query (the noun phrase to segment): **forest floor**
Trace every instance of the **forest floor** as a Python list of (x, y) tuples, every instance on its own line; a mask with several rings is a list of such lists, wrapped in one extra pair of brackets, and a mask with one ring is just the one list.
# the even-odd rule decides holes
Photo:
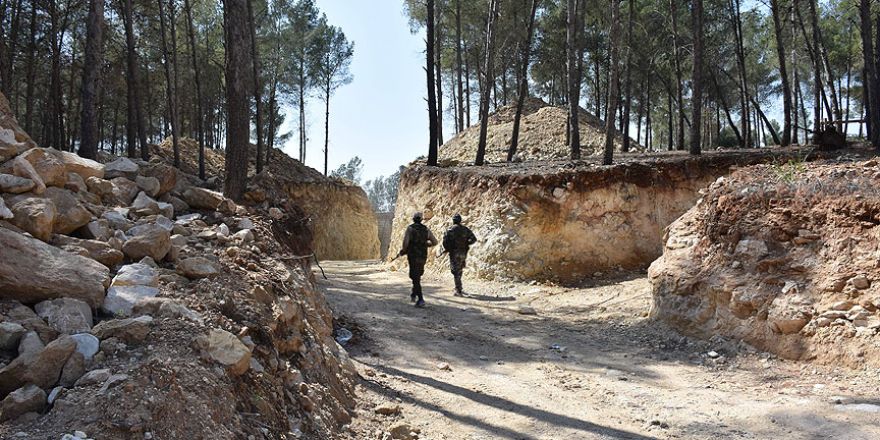
[(426, 274), (426, 309), (413, 308), (409, 300), (410, 283), (405, 273), (387, 271), (384, 265), (371, 262), (334, 262), (323, 265), (329, 279), (318, 282), (337, 316), (337, 326), (351, 330), (354, 336), (346, 345), (363, 379), (358, 387), (359, 406), (355, 419), (341, 436), (354, 439), (392, 438), (388, 432), (406, 425), (422, 439), (769, 439), (878, 439), (880, 430), (880, 370), (855, 370), (782, 360), (740, 344), (718, 339), (705, 341), (688, 338), (647, 317), (651, 303), (650, 284), (643, 273), (613, 274), (578, 288), (472, 281), (464, 286), (468, 297), (453, 297), (451, 274)]

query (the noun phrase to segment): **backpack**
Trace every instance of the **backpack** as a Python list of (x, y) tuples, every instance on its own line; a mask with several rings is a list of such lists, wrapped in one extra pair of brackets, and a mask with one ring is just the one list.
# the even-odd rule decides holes
[(411, 231), (410, 241), (408, 245), (407, 254), (410, 258), (426, 262), (428, 253), (428, 247), (427, 240), (428, 242), (429, 231), (427, 227), (421, 224), (413, 224), (408, 227)]

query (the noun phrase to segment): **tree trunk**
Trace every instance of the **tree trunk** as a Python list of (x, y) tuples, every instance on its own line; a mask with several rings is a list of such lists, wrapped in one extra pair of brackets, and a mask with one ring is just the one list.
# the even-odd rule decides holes
[(880, 102), (880, 96), (877, 92), (878, 87), (880, 87), (880, 76), (878, 76), (877, 66), (873, 61), (875, 58), (874, 47), (874, 35), (872, 27), (871, 12), (871, 0), (860, 0), (860, 32), (862, 40), (862, 46), (865, 69), (867, 76), (863, 81), (863, 85), (865, 88), (865, 96), (868, 98), (865, 103), (866, 111), (868, 116), (867, 121), (868, 132), (870, 140), (875, 147), (880, 146)]
[(786, 147), (791, 143), (791, 92), (789, 80), (787, 73), (786, 62), (787, 55), (784, 46), (784, 40), (782, 26), (781, 13), (779, 3), (780, 0), (771, 0), (771, 10), (773, 19), (779, 65), (780, 79), (782, 87), (784, 120), (782, 137), (780, 146)]
[(427, 166), (436, 166), (438, 159), (438, 145), (437, 112), (435, 80), (435, 71), (434, 64), (435, 60), (434, 47), (436, 42), (434, 33), (435, 19), (435, 4), (434, 0), (427, 0), (426, 37), (426, 66), (428, 101), (429, 125), (429, 147)]
[(248, 22), (250, 30), (250, 42), (252, 62), (253, 89), (253, 93), (255, 104), (256, 146), (256, 173), (262, 172), (263, 166), (263, 149), (264, 143), (263, 136), (261, 87), (259, 61), (259, 54), (256, 39), (256, 23), (254, 17), (252, 0), (247, 0), (247, 4)]
[(495, 82), (494, 71), (495, 26), (498, 18), (499, 4), (499, 0), (490, 0), (489, 11), (487, 22), (486, 42), (484, 76), (482, 82), (480, 101), (480, 128), (477, 152), (475, 161), (475, 165), (480, 166), (484, 164), (487, 136), (490, 96)]
[(524, 102), (528, 94), (528, 68), (530, 64), (532, 41), (534, 33), (535, 21), (537, 10), (540, 0), (532, 0), (532, 4), (530, 16), (528, 24), (527, 36), (523, 44), (521, 55), (521, 65), (519, 73), (519, 79), (517, 105), (514, 120), (511, 141), (507, 156), (507, 162), (512, 161), (517, 151), (519, 138), (519, 134)]
[[(160, 28), (161, 36), (160, 35), (161, 46), (164, 63), (164, 71), (166, 83), (166, 92), (169, 120), (170, 120), (174, 166), (180, 168), (180, 159), (178, 139), (178, 125), (176, 95), (172, 75), (170, 53), (168, 47), (166, 34), (166, 18), (164, 10), (164, 4), (165, 0), (158, 0)], [(171, 1), (169, 6), (173, 8)], [(175, 26), (172, 21), (171, 26)]]
[(580, 145), (579, 121), (580, 75), (578, 67), (578, 58), (580, 54), (580, 42), (579, 33), (580, 25), (578, 0), (567, 0), (567, 22), (566, 43), (567, 65), (568, 125), (568, 141), (572, 160), (580, 160), (581, 156)]
[(611, 0), (611, 7), (610, 53), (610, 73), (607, 118), (605, 128), (605, 142), (603, 162), (604, 165), (611, 165), (613, 161), (614, 147), (614, 141), (616, 129), (615, 124), (616, 108), (619, 102), (619, 65), (620, 35), (620, 0)]
[(324, 157), (324, 175), (327, 176), (328, 174), (329, 150), (329, 113), (331, 89), (330, 79), (329, 77), (326, 84), (325, 95), (325, 134)]
[(465, 112), (464, 107), (462, 74), (462, 66), (463, 62), (462, 57), (462, 52), (461, 17), (461, 0), (456, 0), (456, 67), (458, 104), (457, 111), (457, 123), (460, 131), (464, 131), (465, 127), (464, 122), (464, 116)]
[(137, 157), (137, 142), (139, 139), (142, 151), (146, 148), (146, 136), (140, 103), (137, 58), (133, 26), (132, 0), (123, 0), (123, 16), (126, 39), (126, 60), (127, 72), (126, 76), (128, 109), (127, 136), (127, 153), (129, 157)]
[(436, 41), (434, 51), (436, 57), (435, 70), (436, 95), (437, 103), (437, 143), (438, 147), (444, 144), (443, 127), (443, 114), (444, 110), (443, 106), (442, 69), (442, 39), (441, 34), (442, 26), (440, 25), (441, 17), (438, 12), (435, 17), (435, 35)]
[[(6, 61), (3, 74), (3, 89), (4, 93), (17, 110), (16, 88), (12, 86), (15, 82), (14, 76), (15, 58), (17, 51), (18, 36), (21, 20), (22, 4), (22, 0), (16, 0), (12, 10), (12, 14), (10, 18), (10, 31), (8, 41), (6, 45)], [(2, 38), (2, 31), (0, 31), (0, 38)], [(4, 55), (1, 51), (0, 55)]]
[(197, 134), (199, 146), (198, 166), (199, 170), (199, 178), (203, 180), (206, 178), (205, 169), (205, 142), (203, 114), (203, 100), (201, 88), (201, 78), (199, 65), (196, 52), (196, 42), (190, 0), (184, 0), (184, 4), (187, 21), (187, 30), (189, 38), (190, 52), (196, 91), (195, 89)]
[(739, 83), (741, 106), (741, 117), (743, 140), (742, 148), (750, 148), (752, 140), (749, 101), (747, 95), (747, 74), (745, 62), (745, 57), (743, 45), (743, 37), (741, 21), (740, 4), (740, 0), (732, 0), (731, 7), (733, 27), (735, 31), (737, 64), (739, 72)]
[(81, 140), (78, 152), (80, 156), (94, 160), (97, 156), (98, 142), (97, 99), (100, 94), (101, 80), (101, 69), (103, 65), (102, 52), (102, 37), (104, 13), (104, 0), (90, 0), (86, 27), (86, 40), (81, 90), (82, 94), (81, 131)]
[[(814, 98), (815, 102), (814, 107), (814, 131), (817, 132), (820, 130), (821, 120), (821, 102), (822, 84), (821, 73), (822, 65), (819, 52), (819, 32), (817, 23), (813, 22), (812, 36), (814, 52)], [(811, 16), (815, 16), (816, 0), (808, 0)]]
[(703, 55), (703, 0), (694, 0), (692, 9), (694, 41), (693, 42), (694, 61), (692, 83), (692, 111), (690, 148), (689, 152), (693, 155), (697, 155), (701, 154), (701, 140), (702, 116), (703, 106), (702, 99)]
[[(631, 142), (629, 134), (629, 130), (631, 115), (632, 91), (631, 77), (632, 63), (632, 28), (634, 24), (634, 16), (635, 14), (634, 1), (630, 0), (628, 3), (628, 21), (626, 37), (626, 49), (625, 74), (624, 108), (622, 120), (623, 132), (622, 152), (629, 152)], [(640, 116), (638, 123), (641, 123)]]
[(243, 197), (246, 188), (247, 180), (249, 133), (248, 77), (247, 68), (253, 64), (248, 52), (250, 35), (247, 19), (247, 0), (223, 0), (226, 50), (226, 81), (227, 129), (225, 159), (226, 176), (225, 180), (224, 195), (239, 202)]
[(723, 92), (720, 87), (718, 83), (717, 78), (713, 70), (711, 76), (713, 83), (715, 89), (720, 101), (728, 122), (737, 139), (738, 144), (743, 145), (743, 141), (742, 136), (733, 119), (731, 113), (731, 111)]
[(31, 12), (29, 24), (30, 28), (28, 46), (27, 50), (26, 73), (25, 110), (24, 128), (26, 132), (33, 134), (33, 119), (34, 97), (35, 85), (36, 81), (35, 72), (36, 36), (37, 32), (37, 2), (31, 0)]
[(685, 147), (685, 133), (684, 129), (685, 125), (684, 121), (685, 117), (684, 101), (683, 96), (683, 77), (678, 40), (677, 10), (675, 0), (669, 0), (671, 19), (672, 24), (673, 56), (676, 79), (676, 94), (679, 118), (678, 119), (677, 144), (677, 148), (682, 151)]

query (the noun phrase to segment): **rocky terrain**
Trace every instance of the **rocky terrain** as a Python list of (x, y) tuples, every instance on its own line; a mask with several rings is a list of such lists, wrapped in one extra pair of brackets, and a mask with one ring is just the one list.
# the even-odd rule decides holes
[[(261, 174), (255, 174), (255, 156), (251, 154), (249, 173), (251, 177), (247, 199), (250, 203), (261, 204), (269, 200), (282, 201), (289, 200), (307, 212), (308, 222), (314, 234), (314, 253), (320, 260), (359, 260), (379, 258), (380, 250), (377, 218), (363, 189), (343, 179), (329, 178), (281, 152), (273, 151), (271, 158)], [(191, 139), (183, 138), (180, 143), (182, 158), (181, 169), (188, 173), (198, 174), (197, 143)], [(208, 176), (223, 176), (225, 159), (221, 151), (206, 150), (206, 168)], [(173, 157), (170, 139), (153, 148), (154, 153), (163, 157), (170, 163)], [(208, 186), (218, 190), (222, 188), (220, 177), (208, 178)]]
[[(550, 105), (538, 98), (531, 97), (526, 100), (521, 121), (517, 161), (528, 161), (562, 159), (570, 157), (570, 151), (567, 145), (567, 108)], [(487, 133), (486, 161), (490, 163), (506, 162), (508, 149), (512, 134), (516, 107), (513, 104), (499, 108), (497, 112), (490, 115)], [(473, 162), (476, 155), (480, 126), (475, 124), (457, 135), (439, 148), (439, 159), (447, 165)], [(605, 139), (605, 125), (603, 121), (582, 108), (579, 116), (582, 154), (586, 156), (599, 153), (604, 147)], [(615, 147), (619, 152), (622, 141), (622, 134), (616, 132)], [(630, 147), (633, 151), (643, 149), (633, 140)]]
[[(663, 253), (663, 229), (694, 205), (700, 196), (699, 191), (720, 176), (726, 175), (741, 166), (813, 156), (808, 148), (706, 153), (698, 158), (677, 154), (633, 155), (620, 157), (616, 165), (606, 167), (587, 162), (548, 162), (476, 167), (445, 168), (412, 166), (403, 173), (392, 234), (392, 251), (397, 250), (412, 212), (425, 211), (427, 225), (439, 236), (449, 225), (452, 214), (461, 213), (466, 224), (473, 229), (479, 241), (472, 249), (467, 273), (486, 279), (504, 279), (577, 283), (597, 273), (619, 268), (642, 269)], [(428, 265), (436, 271), (449, 267), (446, 259), (431, 257)]]
[(878, 268), (878, 247), (880, 243), (880, 193), (877, 189), (880, 169), (876, 160), (857, 162), (838, 161), (812, 164), (795, 163), (751, 167), (715, 181), (697, 205), (670, 226), (665, 238), (664, 255), (650, 267), (654, 303), (651, 315), (686, 333), (704, 336), (721, 335), (737, 338), (783, 357), (862, 367), (880, 367), (880, 272)]
[[(346, 354), (333, 339), (332, 315), (322, 296), (316, 292), (307, 256), (313, 251), (307, 216), (291, 199), (269, 198), (242, 206), (205, 187), (197, 179), (166, 164), (161, 155), (148, 162), (108, 156), (102, 164), (69, 153), (37, 147), (11, 116), (5, 97), (0, 97), (0, 438), (84, 438), (115, 439), (226, 438), (257, 439), (332, 438), (340, 426), (350, 422), (353, 405), (354, 369)], [(271, 193), (275, 187), (255, 186), (251, 192)]]

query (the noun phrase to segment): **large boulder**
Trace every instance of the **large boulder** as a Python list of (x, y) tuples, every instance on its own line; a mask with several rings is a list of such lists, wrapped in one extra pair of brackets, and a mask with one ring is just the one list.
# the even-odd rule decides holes
[(140, 215), (155, 215), (160, 213), (159, 203), (146, 193), (146, 192), (141, 191), (132, 203), (130, 208)]
[(145, 167), (142, 170), (143, 175), (149, 177), (157, 179), (159, 183), (158, 195), (162, 195), (167, 193), (174, 189), (178, 181), (177, 169), (171, 166), (164, 164), (152, 164)]
[(25, 303), (36, 303), (44, 300), (64, 297), (80, 299), (94, 308), (100, 305), (103, 301), (106, 286), (110, 280), (108, 268), (91, 259), (78, 256), (54, 247), (37, 240), (0, 227), (0, 298), (16, 300)]
[(18, 195), (8, 199), (9, 207), (13, 215), (12, 222), (14, 225), (29, 233), (35, 237), (43, 241), (48, 241), (51, 237), (53, 230), (57, 213), (55, 205), (50, 199), (39, 197), (29, 197), (25, 195)]
[(99, 162), (85, 158), (73, 153), (63, 151), (51, 150), (54, 155), (61, 161), (68, 173), (75, 173), (85, 180), (93, 177), (101, 179), (105, 177), (105, 166)]
[(153, 320), (151, 316), (140, 316), (135, 318), (117, 319), (102, 321), (93, 328), (92, 332), (94, 336), (101, 340), (111, 338), (115, 338), (131, 344), (139, 343), (143, 341), (149, 333)]
[(114, 185), (111, 181), (95, 177), (89, 177), (86, 181), (88, 191), (98, 196), (105, 201), (109, 201), (113, 196)]
[(122, 251), (129, 259), (136, 261), (148, 256), (157, 262), (162, 260), (167, 254), (171, 248), (170, 232), (166, 229), (156, 224), (146, 224), (131, 228), (126, 233), (127, 239), (124, 244)]
[(0, 396), (4, 397), (24, 384), (32, 384), (46, 390), (58, 382), (63, 368), (69, 357), (76, 349), (76, 340), (69, 336), (63, 336), (48, 344), (41, 350), (35, 353), (18, 357), (8, 365), (0, 370)]
[(159, 295), (159, 281), (157, 272), (147, 264), (136, 263), (122, 267), (114, 278), (108, 292), (102, 308), (105, 312), (115, 316), (128, 316), (132, 314), (133, 307), (141, 300)]
[(55, 150), (40, 148), (33, 148), (18, 156), (29, 162), (40, 177), (46, 186), (54, 186), (63, 188), (67, 180), (67, 171), (63, 162), (53, 153)]
[(69, 298), (58, 298), (60, 299), (48, 300), (36, 304), (35, 310), (38, 316), (43, 319), (54, 329), (60, 333), (74, 335), (72, 334), (83, 333), (90, 331), (93, 323), (92, 318), (92, 310), (90, 306), (84, 302), (80, 300)]
[(53, 225), (53, 232), (60, 234), (69, 234), (84, 226), (90, 222), (92, 218), (92, 214), (80, 203), (75, 195), (68, 190), (62, 188), (50, 187), (45, 191), (44, 196), (52, 201), (56, 208), (56, 216)]
[(160, 193), (160, 182), (155, 177), (141, 176), (137, 176), (135, 181), (138, 187), (150, 197), (157, 197)]
[(27, 192), (33, 190), (35, 186), (34, 181), (28, 178), (17, 176), (10, 174), (0, 174), (0, 193), (8, 193), (17, 194)]
[(190, 187), (181, 194), (182, 198), (190, 207), (198, 209), (217, 210), (225, 198), (221, 193), (198, 187)]
[(119, 204), (126, 206), (130, 205), (140, 191), (136, 183), (124, 177), (117, 177), (110, 180), (113, 185), (113, 189), (112, 192)]
[(220, 268), (218, 264), (204, 257), (192, 257), (181, 260), (177, 265), (176, 269), (177, 273), (190, 279), (197, 279), (213, 277), (220, 273)]
[(80, 255), (86, 256), (110, 268), (112, 268), (121, 263), (124, 259), (124, 254), (119, 250), (115, 248), (105, 241), (95, 240), (87, 240), (74, 238), (61, 235), (55, 235), (53, 239), (53, 244), (57, 245), (70, 252)]
[(15, 176), (26, 178), (34, 182), (33, 192), (37, 194), (42, 194), (46, 188), (46, 184), (30, 162), (20, 156), (12, 160), (12, 171)]
[(0, 200), (0, 219), (5, 220), (13, 219), (14, 217), (14, 213), (6, 206), (5, 202), (1, 197)]
[(21, 339), (27, 331), (23, 326), (17, 323), (9, 321), (0, 322), (0, 351), (11, 351), (17, 348)]
[(131, 160), (125, 157), (120, 157), (115, 160), (106, 164), (104, 169), (105, 175), (104, 177), (111, 180), (120, 177), (124, 177), (130, 180), (134, 180), (138, 174), (139, 166)]
[(9, 394), (0, 403), (0, 422), (13, 420), (24, 414), (32, 412), (39, 413), (43, 411), (47, 405), (47, 395), (40, 387), (33, 385), (27, 385)]

